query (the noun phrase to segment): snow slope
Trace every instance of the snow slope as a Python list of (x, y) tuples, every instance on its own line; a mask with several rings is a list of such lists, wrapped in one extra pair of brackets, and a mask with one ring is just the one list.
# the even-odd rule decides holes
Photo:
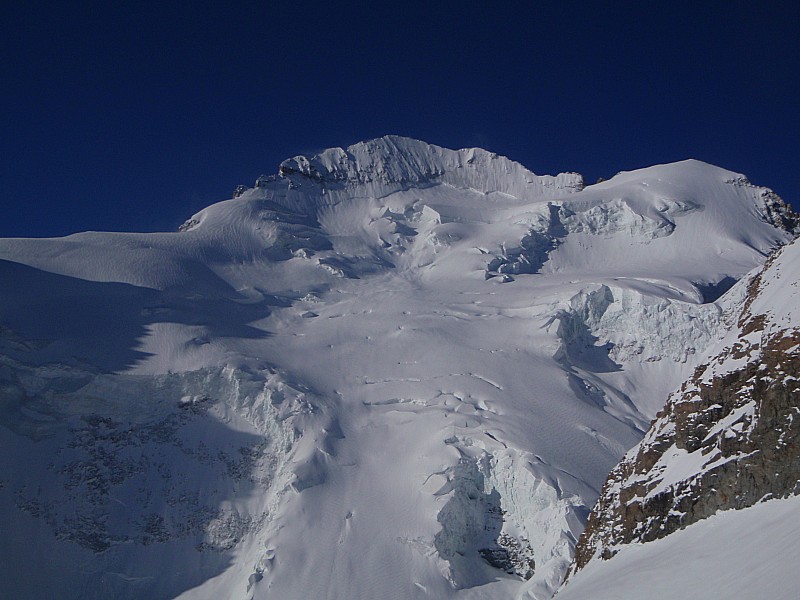
[(797, 558), (800, 554), (800, 536), (795, 525), (800, 507), (800, 497), (794, 497), (762, 503), (739, 511), (725, 511), (664, 538), (645, 544), (629, 545), (610, 561), (593, 561), (573, 578), (555, 597), (559, 600), (636, 600), (645, 597), (649, 600), (671, 600), (675, 598), (749, 600), (756, 598), (767, 600), (794, 600), (800, 587), (800, 572), (796, 569)]
[(588, 512), (608, 471), (640, 437), (671, 389), (691, 373), (699, 353), (718, 335), (723, 310), (711, 301), (791, 237), (777, 217), (774, 195), (731, 172), (693, 160), (641, 169), (586, 188), (578, 174), (538, 177), (517, 163), (478, 149), (452, 151), (405, 138), (391, 136), (284, 162), (278, 173), (193, 216), (177, 234), (82, 233), (58, 239), (0, 239), (0, 424), (0, 495), (6, 540), (1, 548), (0, 595), (61, 597), (240, 598), (549, 598), (561, 582)]

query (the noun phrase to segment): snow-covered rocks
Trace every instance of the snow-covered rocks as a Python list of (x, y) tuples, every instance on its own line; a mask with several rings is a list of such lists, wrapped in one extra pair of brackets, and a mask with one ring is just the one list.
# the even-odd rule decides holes
[(767, 500), (800, 494), (800, 387), (796, 384), (800, 367), (800, 290), (800, 242), (796, 241), (774, 254), (764, 267), (748, 275), (722, 301), (731, 330), (719, 332), (692, 376), (674, 393), (640, 444), (632, 449), (609, 476), (577, 549), (575, 570), (585, 567), (594, 558), (611, 558), (628, 544), (656, 540), (723, 510), (744, 508)]

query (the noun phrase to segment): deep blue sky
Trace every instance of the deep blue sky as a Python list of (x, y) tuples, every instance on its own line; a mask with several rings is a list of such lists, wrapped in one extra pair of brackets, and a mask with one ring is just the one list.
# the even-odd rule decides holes
[(799, 10), (793, 2), (449, 2), (256, 2), (252, 3), (44, 2), (13, 0), (4, 4), (0, 30), (0, 146), (0, 201), (3, 207), (0, 236), (55, 236), (83, 230), (170, 231), (203, 206), (229, 197), (235, 185), (275, 171), (282, 159), (394, 132), (453, 148), (480, 146), (517, 160), (538, 174), (578, 170), (590, 181), (624, 170), (693, 157), (747, 174), (753, 182), (771, 187), (796, 206), (800, 203), (798, 83), (800, 76)]

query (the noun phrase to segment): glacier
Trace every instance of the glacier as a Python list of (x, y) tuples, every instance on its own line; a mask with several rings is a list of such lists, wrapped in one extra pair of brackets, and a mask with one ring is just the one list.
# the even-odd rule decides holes
[(725, 310), (714, 292), (740, 279), (793, 237), (779, 198), (735, 173), (693, 159), (624, 173), (590, 186), (575, 172), (543, 177), (508, 159), (480, 149), (450, 150), (399, 136), (385, 137), (282, 162), (277, 172), (190, 217), (178, 232), (145, 234), (85, 232), (58, 239), (0, 239), (0, 457), (0, 498), (4, 523), (0, 594), (7, 597), (116, 598), (551, 598), (562, 583), (587, 517), (608, 472), (642, 436), (671, 391), (690, 376), (706, 348), (726, 333)]

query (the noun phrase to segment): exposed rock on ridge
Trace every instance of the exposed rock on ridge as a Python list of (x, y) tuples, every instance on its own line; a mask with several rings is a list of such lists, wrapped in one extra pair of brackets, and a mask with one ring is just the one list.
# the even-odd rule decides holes
[(761, 501), (800, 493), (800, 388), (797, 377), (800, 372), (800, 324), (798, 320), (800, 242), (796, 241), (772, 256), (763, 269), (740, 282), (731, 292), (738, 310), (728, 312), (733, 330), (715, 346), (715, 352), (671, 398), (664, 410), (660, 412), (643, 441), (629, 452), (609, 476), (578, 545), (571, 572), (581, 569), (594, 557), (611, 558), (623, 544), (656, 540), (725, 509), (742, 509)]

